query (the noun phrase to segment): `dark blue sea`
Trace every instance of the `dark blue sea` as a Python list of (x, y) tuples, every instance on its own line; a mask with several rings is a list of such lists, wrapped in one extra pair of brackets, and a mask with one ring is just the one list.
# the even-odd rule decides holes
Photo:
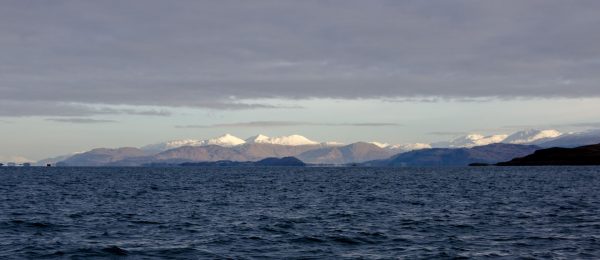
[(600, 167), (444, 168), (84, 168), (4, 168), (0, 170), (0, 259), (27, 258), (63, 258), (204, 259), (374, 259), (467, 258), (600, 259)]

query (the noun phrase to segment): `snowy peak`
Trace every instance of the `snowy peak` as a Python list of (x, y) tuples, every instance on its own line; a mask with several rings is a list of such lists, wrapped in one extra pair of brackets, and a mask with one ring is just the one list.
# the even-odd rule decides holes
[(506, 138), (503, 142), (505, 143), (518, 144), (530, 144), (539, 142), (558, 137), (562, 135), (562, 133), (556, 130), (551, 129), (547, 130), (542, 130), (530, 129), (528, 130), (520, 131), (512, 134)]
[(380, 148), (387, 148), (391, 145), (387, 143), (375, 142), (374, 140), (373, 142), (369, 142), (369, 143), (379, 147)]
[(286, 145), (290, 146), (311, 145), (316, 145), (320, 143), (311, 140), (303, 136), (299, 135), (295, 135), (276, 137), (269, 137), (265, 135), (260, 134), (250, 138), (245, 141), (248, 143), (263, 143), (267, 144)]
[(221, 136), (214, 138), (202, 141), (202, 145), (216, 145), (226, 147), (231, 147), (239, 145), (246, 143), (244, 140), (230, 134), (226, 134)]

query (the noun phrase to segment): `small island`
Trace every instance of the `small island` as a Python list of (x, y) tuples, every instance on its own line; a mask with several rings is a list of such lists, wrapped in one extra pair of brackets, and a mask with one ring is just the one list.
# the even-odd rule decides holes
[(274, 167), (272, 166), (279, 167), (287, 166), (290, 167), (303, 167), (307, 165), (300, 160), (294, 157), (290, 157), (276, 158), (272, 157), (270, 158), (266, 158), (259, 161), (253, 162), (250, 161), (242, 162), (226, 160), (210, 162), (188, 162), (179, 164), (179, 166), (190, 167)]

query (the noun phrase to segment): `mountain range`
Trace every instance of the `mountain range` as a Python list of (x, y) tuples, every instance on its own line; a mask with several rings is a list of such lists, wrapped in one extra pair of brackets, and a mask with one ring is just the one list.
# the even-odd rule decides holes
[(470, 148), (435, 148), (412, 151), (395, 155), (388, 159), (372, 161), (361, 164), (364, 166), (387, 167), (424, 166), (467, 166), (473, 163), (484, 163), (491, 164), (508, 160), (514, 158), (529, 155), (541, 147), (530, 145), (495, 143), (482, 146), (478, 146)]
[[(168, 141), (144, 146), (140, 148), (130, 147), (112, 149), (100, 148), (77, 154), (42, 160), (38, 164), (55, 163), (60, 162), (64, 165), (81, 166), (136, 166), (152, 163), (174, 163), (212, 161), (256, 161), (270, 157), (287, 157), (292, 156), (311, 164), (340, 164), (359, 163), (389, 159), (393, 156), (408, 153), (402, 156), (410, 156), (425, 155), (421, 153), (409, 153), (413, 151), (425, 150), (429, 153), (446, 153), (447, 151), (434, 149), (439, 148), (459, 149), (452, 152), (459, 152), (461, 148), (470, 148), (492, 144), (501, 143), (529, 146), (534, 145), (539, 148), (558, 147), (573, 147), (591, 144), (600, 143), (600, 130), (577, 133), (561, 133), (556, 130), (525, 130), (510, 134), (488, 135), (470, 134), (453, 139), (449, 141), (430, 143), (398, 144), (394, 145), (378, 142), (359, 142), (348, 144), (344, 144), (337, 142), (317, 142), (300, 135), (294, 135), (278, 137), (269, 137), (261, 134), (244, 139), (228, 134), (206, 140), (190, 139)], [(411, 163), (401, 162), (410, 165)]]

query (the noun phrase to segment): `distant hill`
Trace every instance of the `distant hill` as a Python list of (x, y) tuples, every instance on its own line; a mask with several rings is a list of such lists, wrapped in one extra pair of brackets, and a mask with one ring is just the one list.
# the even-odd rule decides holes
[(394, 150), (382, 148), (373, 144), (360, 142), (344, 146), (329, 146), (321, 144), (299, 145), (284, 145), (255, 142), (248, 142), (241, 145), (227, 147), (218, 145), (188, 146), (179, 147), (154, 154), (148, 149), (144, 150), (133, 148), (108, 149), (102, 148), (75, 155), (61, 162), (67, 165), (76, 166), (139, 166), (153, 164), (177, 164), (187, 162), (214, 162), (221, 161), (244, 162), (250, 161), (255, 162), (268, 158), (296, 157), (305, 162), (313, 164), (342, 164), (388, 158), (394, 154)]
[(388, 158), (394, 154), (394, 151), (380, 147), (372, 143), (358, 142), (350, 145), (335, 147), (326, 147), (307, 151), (298, 155), (298, 158), (308, 163), (319, 164), (339, 164), (356, 163), (380, 159)]
[(473, 163), (495, 163), (508, 160), (512, 158), (528, 155), (536, 151), (540, 147), (528, 145), (508, 144), (497, 143), (499, 144), (492, 144), (470, 148), (437, 148), (420, 150), (403, 153), (393, 156), (389, 159), (367, 162), (362, 165), (367, 166), (398, 167), (405, 166), (466, 166)]
[(36, 166), (46, 166), (47, 164), (56, 165), (57, 162), (60, 162), (70, 158), (71, 157), (75, 155), (76, 154), (69, 154), (67, 155), (63, 155), (57, 156), (50, 158), (43, 159), (36, 162), (35, 163)]
[(510, 161), (498, 163), (497, 165), (504, 166), (525, 166), (558, 165), (600, 165), (600, 144), (591, 145), (574, 148), (551, 148), (539, 150), (530, 155), (510, 160)]
[(125, 147), (123, 148), (112, 149), (102, 148), (98, 148), (87, 152), (76, 154), (60, 162), (61, 165), (72, 166), (105, 166), (111, 163), (119, 161), (127, 158), (148, 156), (148, 153), (140, 149), (131, 147)]

